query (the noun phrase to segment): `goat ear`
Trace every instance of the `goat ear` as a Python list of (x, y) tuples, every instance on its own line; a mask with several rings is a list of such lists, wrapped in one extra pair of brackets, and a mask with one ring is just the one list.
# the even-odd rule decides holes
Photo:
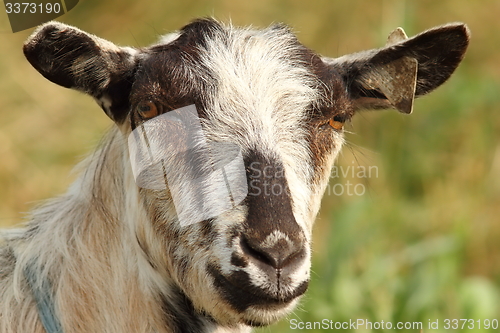
[(119, 122), (124, 120), (128, 111), (129, 96), (136, 64), (135, 58), (136, 50), (129, 48), (121, 48), (107, 41), (70, 26), (55, 22), (49, 22), (36, 30), (24, 44), (23, 51), (28, 61), (47, 79), (61, 86), (82, 91), (94, 97), (112, 120)]
[(430, 92), (445, 82), (459, 65), (466, 51), (469, 41), (469, 31), (466, 25), (461, 23), (455, 23), (434, 28), (408, 39), (401, 27), (391, 33), (386, 46), (381, 49), (368, 51), (333, 59), (324, 59), (326, 64), (335, 68), (343, 76), (349, 92), (356, 108), (395, 108), (401, 112), (408, 114), (412, 112), (414, 98)]

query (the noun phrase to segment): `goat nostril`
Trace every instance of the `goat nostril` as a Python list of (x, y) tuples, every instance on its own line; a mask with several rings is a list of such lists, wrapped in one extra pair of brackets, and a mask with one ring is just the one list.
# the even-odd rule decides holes
[(280, 269), (294, 264), (302, 260), (305, 256), (305, 251), (302, 245), (297, 246), (293, 244), (284, 241), (282, 242), (277, 242), (273, 247), (262, 247), (259, 243), (245, 237), (241, 237), (241, 246), (243, 253), (251, 259), (255, 260), (259, 263), (263, 263), (276, 269)]
[(275, 260), (266, 253), (260, 249), (258, 249), (250, 244), (246, 238), (242, 236), (241, 241), (241, 246), (242, 250), (245, 254), (269, 265), (275, 267), (276, 265)]

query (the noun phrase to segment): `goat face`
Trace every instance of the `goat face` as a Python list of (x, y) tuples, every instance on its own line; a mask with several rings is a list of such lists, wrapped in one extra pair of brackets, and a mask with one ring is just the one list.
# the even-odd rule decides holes
[[(162, 40), (159, 44), (143, 49), (122, 48), (72, 27), (57, 23), (48, 23), (37, 30), (24, 45), (25, 55), (34, 67), (48, 79), (62, 86), (83, 91), (93, 96), (126, 136), (171, 111), (190, 106), (202, 130), (193, 146), (225, 144), (235, 147), (243, 175), (244, 195), (226, 209), (181, 223), (172, 188), (140, 185), (128, 191), (139, 191), (138, 203), (147, 218), (136, 222), (134, 233), (149, 262), (168, 284), (176, 287), (197, 310), (224, 324), (267, 325), (289, 313), (306, 289), (309, 278), (311, 231), (333, 162), (343, 143), (343, 125), (360, 108), (395, 108), (404, 113), (411, 113), (414, 97), (425, 94), (443, 83), (460, 63), (468, 43), (468, 29), (461, 23), (436, 28), (409, 39), (399, 30), (392, 34), (387, 47), (335, 59), (321, 57), (302, 45), (286, 27), (276, 26), (263, 30), (240, 29), (224, 26), (214, 20), (198, 20)], [(187, 130), (173, 130), (171, 122), (156, 138), (161, 141), (172, 130), (174, 134), (166, 145), (175, 148), (187, 144)], [(190, 171), (181, 158), (167, 158), (166, 168), (180, 176)], [(200, 181), (194, 192), (204, 193), (211, 185), (208, 178)], [(198, 205), (187, 206), (188, 211), (215, 204), (208, 199)], [(190, 190), (180, 185), (180, 192)], [(168, 173), (163, 165), (162, 177)]]

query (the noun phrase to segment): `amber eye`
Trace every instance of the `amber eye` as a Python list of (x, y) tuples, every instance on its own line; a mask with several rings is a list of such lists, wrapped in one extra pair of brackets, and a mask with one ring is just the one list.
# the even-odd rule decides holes
[(344, 125), (344, 123), (335, 119), (337, 117), (333, 117), (335, 118), (330, 119), (328, 123), (332, 128), (338, 131), (342, 130)]
[(158, 108), (154, 102), (150, 101), (145, 101), (147, 102), (142, 102), (137, 105), (136, 110), (139, 116), (144, 119), (150, 119), (157, 116), (159, 112)]

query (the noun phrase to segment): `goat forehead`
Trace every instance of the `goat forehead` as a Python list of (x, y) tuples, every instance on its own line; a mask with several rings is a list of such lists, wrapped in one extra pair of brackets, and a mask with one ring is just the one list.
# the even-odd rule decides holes
[(212, 71), (213, 79), (217, 82), (212, 93), (207, 97), (207, 135), (216, 140), (225, 140), (237, 142), (246, 155), (252, 150), (259, 150), (263, 155), (272, 156), (283, 164), (287, 174), (305, 181), (309, 176), (308, 162), (310, 158), (307, 141), (308, 131), (306, 119), (313, 103), (318, 100), (317, 84), (316, 78), (306, 63), (308, 54), (291, 33), (278, 29), (269, 29), (264, 31), (246, 30), (228, 30), (223, 34), (214, 35), (206, 41), (205, 46), (200, 52), (200, 58), (205, 67)]
[(316, 97), (317, 80), (308, 65), (313, 54), (297, 42), (294, 35), (283, 29), (270, 28), (265, 30), (235, 29), (227, 29), (222, 33), (213, 35), (206, 40), (204, 47), (200, 52), (200, 59), (205, 68), (209, 68), (213, 77), (217, 82), (214, 104), (220, 105), (222, 110), (229, 109), (232, 113), (234, 108), (245, 110), (242, 114), (252, 114), (252, 116), (285, 116), (284, 112), (290, 113), (289, 107), (296, 108), (295, 113), (300, 113), (300, 107), (308, 106)]
[(301, 137), (305, 118), (311, 110), (311, 106), (319, 100), (319, 80), (313, 72), (311, 58), (317, 56), (298, 42), (295, 36), (283, 27), (273, 27), (263, 30), (234, 28), (209, 21), (188, 26), (182, 32), (167, 39), (167, 43), (154, 46), (140, 70), (141, 73), (136, 96), (157, 95), (167, 104), (167, 109), (184, 106), (189, 103), (196, 103), (201, 116), (207, 120), (205, 124), (208, 135), (218, 140), (238, 141), (242, 147), (260, 146), (264, 145), (275, 146), (277, 142), (291, 140), (290, 132), (295, 132), (294, 141)]
[[(187, 32), (182, 32), (175, 38), (170, 38), (167, 44), (155, 46), (149, 50), (138, 73), (138, 81), (135, 98), (148, 94), (166, 104), (168, 109), (195, 103), (200, 115), (205, 137), (211, 141), (222, 141), (235, 143), (242, 149), (243, 156), (250, 156), (252, 151), (259, 151), (262, 156), (270, 157), (281, 165), (288, 181), (282, 181), (282, 187), (290, 189), (291, 208), (300, 227), (305, 228), (307, 206), (301, 207), (302, 196), (308, 197), (311, 192), (309, 185), (312, 174), (310, 158), (308, 118), (314, 103), (320, 98), (319, 83), (310, 62), (314, 54), (297, 42), (295, 36), (283, 28), (271, 28), (263, 30), (241, 29), (228, 27), (209, 31), (199, 39), (191, 38)], [(271, 170), (271, 165), (263, 163), (259, 165), (252, 164), (255, 174)]]

